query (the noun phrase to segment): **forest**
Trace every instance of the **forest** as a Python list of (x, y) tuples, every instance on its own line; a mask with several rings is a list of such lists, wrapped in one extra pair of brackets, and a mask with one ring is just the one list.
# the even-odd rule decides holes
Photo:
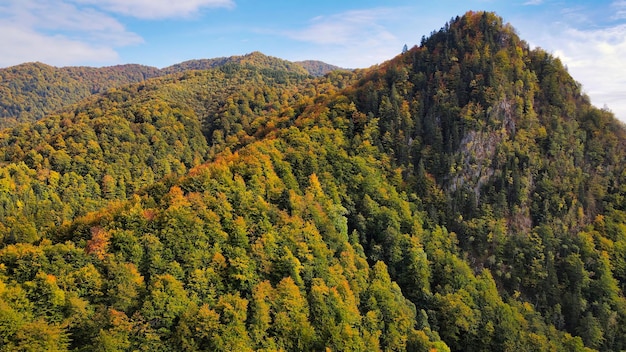
[(27, 63), (7, 68), (0, 69), (0, 128), (12, 127), (21, 122), (35, 121), (95, 94), (106, 92), (109, 88), (115, 88), (157, 77), (194, 70), (207, 70), (231, 63), (261, 65), (266, 68), (280, 69), (319, 77), (331, 71), (341, 69), (339, 67), (312, 60), (294, 63), (265, 56), (257, 51), (246, 55), (187, 61), (161, 69), (144, 65), (130, 64), (99, 68), (87, 67), (54, 67), (39, 62)]
[(0, 351), (626, 351), (626, 127), (608, 111), (594, 107), (559, 59), (539, 48), (532, 48), (493, 12), (470, 12), (455, 18), (394, 58), (368, 69), (342, 70), (317, 62), (294, 63), (256, 53), (240, 57), (196, 60), (160, 70), (139, 66), (103, 69), (51, 67), (29, 63), (0, 71), (1, 126), (0, 135)]

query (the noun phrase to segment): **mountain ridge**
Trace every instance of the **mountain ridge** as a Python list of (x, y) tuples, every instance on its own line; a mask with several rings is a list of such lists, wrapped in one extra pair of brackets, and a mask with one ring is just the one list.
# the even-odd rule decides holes
[[(84, 66), (56, 67), (41, 63), (27, 63), (0, 69), (0, 126), (10, 126), (22, 121), (38, 120), (47, 114), (73, 104), (91, 95), (103, 92), (110, 88), (117, 87), (161, 76), (180, 73), (191, 70), (206, 70), (233, 63), (248, 64), (272, 69), (281, 68), (302, 74), (310, 74), (314, 76), (320, 76), (333, 70), (340, 68), (317, 61), (305, 62), (304, 65), (264, 55), (258, 51), (246, 55), (187, 61), (160, 69), (154, 67), (137, 64), (125, 64), (97, 68)], [(306, 69), (306, 64), (310, 69)]]

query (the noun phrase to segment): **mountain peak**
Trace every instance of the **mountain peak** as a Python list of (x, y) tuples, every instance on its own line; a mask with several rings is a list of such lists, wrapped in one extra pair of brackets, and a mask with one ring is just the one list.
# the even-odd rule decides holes
[(459, 17), (453, 18), (438, 31), (432, 33), (428, 40), (422, 39), (422, 45), (432, 50), (439, 46), (449, 46), (455, 44), (456, 49), (463, 52), (471, 52), (479, 47), (483, 48), (487, 47), (492, 52), (496, 52), (504, 47), (515, 45), (522, 42), (512, 26), (508, 23), (504, 24), (502, 18), (492, 12), (478, 12), (470, 11)]

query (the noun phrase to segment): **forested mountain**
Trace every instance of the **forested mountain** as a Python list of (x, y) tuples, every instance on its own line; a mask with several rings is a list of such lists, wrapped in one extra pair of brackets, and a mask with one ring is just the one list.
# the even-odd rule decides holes
[(68, 67), (58, 68), (40, 63), (27, 63), (0, 70), (0, 126), (12, 126), (18, 122), (38, 120), (46, 114), (72, 104), (93, 94), (103, 92), (110, 88), (144, 80), (159, 75), (159, 70), (155, 68), (141, 65), (123, 65), (100, 68), (82, 67)]
[(0, 70), (0, 127), (14, 127), (18, 122), (35, 121), (46, 115), (60, 110), (94, 94), (102, 93), (110, 88), (119, 87), (157, 77), (194, 70), (206, 70), (230, 64), (249, 65), (269, 69), (287, 71), (305, 75), (322, 76), (327, 73), (341, 68), (318, 61), (307, 61), (295, 63), (254, 52), (247, 55), (188, 61), (161, 69), (153, 67), (132, 64), (98, 68), (86, 67), (65, 67), (59, 68), (39, 63), (28, 63), (7, 68)]
[(182, 71), (109, 90), (33, 122), (22, 123), (0, 132), (0, 350), (132, 351), (252, 351), (401, 351), (618, 351), (626, 349), (626, 130), (609, 112), (594, 108), (559, 60), (540, 49), (532, 49), (493, 13), (471, 12), (450, 22), (396, 58), (368, 70), (334, 71), (318, 79), (288, 65), (269, 63), (259, 54), (198, 71), (210, 62), (189, 62)]
[(189, 70), (205, 70), (229, 64), (249, 65), (263, 67), (270, 69), (280, 70), (302, 74), (306, 74), (309, 72), (302, 65), (288, 61), (273, 57), (267, 56), (259, 52), (253, 52), (246, 55), (216, 58), (212, 59), (196, 60), (191, 60), (165, 68), (161, 71), (165, 74), (188, 71)]
[[(0, 159), (6, 161), (0, 170), (11, 181), (3, 196), (7, 205), (0, 212), (20, 226), (30, 224), (38, 231), (43, 231), (99, 208), (106, 200), (127, 198), (142, 188), (168, 175), (181, 175), (227, 146), (235, 148), (265, 133), (266, 125), (285, 115), (294, 114), (292, 105), (299, 86), (312, 79), (306, 74), (298, 74), (256, 66), (244, 66), (229, 64), (214, 70), (194, 71), (160, 78), (116, 89), (111, 89), (57, 114), (50, 115), (40, 121), (20, 125), (0, 132)], [(18, 203), (34, 204), (33, 207), (16, 208), (11, 206)], [(33, 179), (24, 175), (38, 176)]]
[(321, 61), (313, 60), (307, 60), (303, 61), (298, 61), (294, 63), (300, 65), (306, 69), (311, 75), (318, 77), (323, 76), (333, 71), (340, 70), (348, 70), (343, 68), (333, 65), (325, 63)]

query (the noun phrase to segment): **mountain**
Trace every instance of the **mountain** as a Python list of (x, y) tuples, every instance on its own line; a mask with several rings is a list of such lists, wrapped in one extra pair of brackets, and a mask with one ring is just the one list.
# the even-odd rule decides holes
[(229, 63), (243, 65), (249, 65), (276, 70), (282, 70), (302, 74), (306, 74), (309, 72), (299, 64), (273, 57), (267, 56), (259, 52), (253, 52), (249, 54), (241, 56), (235, 56), (201, 60), (191, 60), (165, 68), (161, 71), (165, 74), (168, 74), (178, 72), (182, 72), (190, 70), (204, 70), (222, 66)]
[[(26, 208), (6, 207), (0, 213), (24, 224), (30, 224), (40, 232), (94, 210), (110, 199), (125, 199), (146, 186), (168, 175), (181, 175), (226, 147), (236, 148), (244, 141), (250, 141), (266, 133), (267, 124), (294, 113), (293, 107), (289, 106), (300, 83), (312, 80), (308, 74), (297, 74), (286, 71), (231, 64), (211, 70), (188, 72), (182, 75), (165, 76), (128, 86), (113, 88), (36, 122), (23, 124), (0, 132), (0, 159), (4, 161), (2, 172), (12, 183), (5, 196), (8, 204), (37, 202), (39, 206)], [(15, 175), (38, 174), (37, 179), (23, 178)], [(34, 195), (30, 190), (34, 188), (38, 190)]]
[(306, 69), (309, 73), (314, 76), (319, 77), (323, 76), (330, 72), (338, 70), (346, 70), (346, 69), (320, 61), (312, 60), (307, 60), (303, 61), (298, 61), (294, 63), (300, 65)]
[(19, 122), (38, 120), (47, 114), (52, 113), (92, 95), (104, 92), (108, 89), (146, 80), (152, 78), (194, 70), (206, 70), (229, 64), (250, 65), (275, 70), (280, 70), (316, 76), (320, 76), (339, 68), (319, 61), (307, 61), (295, 63), (254, 52), (247, 55), (188, 61), (161, 69), (152, 67), (132, 64), (98, 68), (86, 67), (65, 67), (59, 68), (39, 63), (29, 63), (0, 69), (0, 127), (14, 126)]
[(626, 165), (626, 131), (611, 113), (594, 107), (558, 59), (540, 49), (533, 49), (493, 12), (469, 12), (450, 21), (416, 46), (380, 65), (364, 70), (331, 72), (319, 79), (283, 64), (269, 67), (263, 60), (227, 62), (208, 69), (179, 72), (108, 90), (34, 122), (21, 123), (0, 133), (0, 332), (3, 350), (95, 350), (230, 351), (273, 350), (296, 351), (341, 350), (478, 351), (618, 351), (626, 348)]
[(109, 88), (139, 81), (159, 75), (159, 70), (155, 68), (141, 65), (123, 65), (100, 68), (82, 67), (68, 67), (58, 68), (40, 63), (28, 63), (0, 70), (0, 126), (9, 126), (21, 121), (30, 121), (40, 119), (46, 114), (76, 102), (93, 94), (104, 92)]

